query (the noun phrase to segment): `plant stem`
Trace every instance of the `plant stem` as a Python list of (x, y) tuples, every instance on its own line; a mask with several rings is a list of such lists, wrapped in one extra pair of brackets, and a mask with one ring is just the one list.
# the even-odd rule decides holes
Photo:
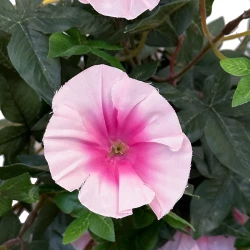
[(226, 58), (218, 49), (216, 45), (212, 42), (210, 33), (209, 32), (208, 27), (206, 21), (207, 16), (206, 15), (206, 0), (200, 0), (200, 8), (201, 24), (203, 32), (205, 36), (208, 40), (216, 56), (221, 60), (225, 59)]
[[(155, 81), (158, 82), (167, 82), (171, 81), (180, 77), (185, 73), (202, 58), (211, 47), (211, 45), (209, 42), (199, 53), (187, 66), (178, 73), (172, 77), (162, 78), (155, 76), (150, 77)], [(250, 9), (247, 11), (246, 11), (235, 19), (231, 21), (227, 24), (225, 26), (218, 35), (214, 38), (213, 38), (211, 42), (214, 44), (215, 44), (219, 41), (225, 36), (230, 34), (239, 24), (242, 20), (250, 18)]]
[(41, 197), (39, 201), (32, 212), (29, 215), (20, 231), (19, 235), (17, 236), (20, 238), (22, 238), (24, 234), (27, 230), (33, 223), (37, 216), (40, 209), (46, 200), (44, 196), (41, 196)]
[[(175, 74), (175, 65), (178, 54), (181, 48), (182, 43), (183, 43), (184, 36), (183, 34), (179, 36), (178, 42), (176, 48), (172, 56), (171, 55), (170, 64), (170, 76), (169, 76), (170, 78), (174, 76)], [(173, 80), (172, 79), (171, 84), (174, 86), (176, 86), (176, 82)]]
[(226, 41), (242, 37), (250, 35), (250, 30), (236, 34), (227, 36), (222, 39), (224, 41)]
[(138, 47), (129, 54), (121, 57), (118, 57), (118, 60), (121, 61), (126, 61), (133, 58), (134, 57), (138, 56), (141, 51), (143, 48), (147, 39), (148, 34), (149, 32), (147, 31), (142, 33), (142, 37), (138, 46)]

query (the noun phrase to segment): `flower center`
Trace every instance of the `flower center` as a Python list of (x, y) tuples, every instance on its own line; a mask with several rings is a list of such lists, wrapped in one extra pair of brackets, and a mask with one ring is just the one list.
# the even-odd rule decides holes
[(117, 141), (111, 141), (111, 149), (109, 153), (110, 158), (112, 156), (114, 156), (123, 155), (129, 148), (130, 147), (125, 144), (125, 143), (118, 139)]

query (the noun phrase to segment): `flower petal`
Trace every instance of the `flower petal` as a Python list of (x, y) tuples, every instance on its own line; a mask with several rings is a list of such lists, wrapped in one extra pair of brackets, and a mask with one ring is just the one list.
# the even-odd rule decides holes
[(95, 10), (103, 15), (115, 17), (120, 17), (128, 19), (133, 19), (135, 18), (148, 9), (151, 10), (156, 7), (160, 0), (114, 0), (116, 1), (110, 0), (80, 0), (80, 2), (85, 3), (83, 4), (89, 3), (92, 5)]
[(168, 102), (159, 94), (155, 88), (148, 84), (128, 78), (125, 78), (112, 87), (112, 97), (115, 108), (118, 110), (118, 123), (122, 134), (130, 135), (129, 144), (134, 144), (140, 142), (155, 142), (164, 144), (170, 147), (174, 151), (179, 150), (182, 144), (183, 136), (180, 124), (177, 116), (174, 110)]
[(235, 250), (234, 244), (235, 240), (235, 238), (234, 237), (216, 236), (204, 236), (197, 240), (197, 244), (200, 250)]
[(150, 189), (154, 191), (156, 196), (150, 204), (151, 207), (159, 219), (161, 218), (171, 210), (175, 204), (183, 194), (186, 186), (190, 171), (192, 152), (191, 143), (185, 135), (183, 144), (180, 150), (176, 152), (171, 151), (167, 146), (155, 143), (145, 143), (137, 144), (131, 147), (127, 157), (140, 178)]
[(48, 161), (51, 173), (53, 178), (56, 182), (67, 190), (72, 191), (79, 188), (85, 180), (88, 175), (88, 173), (84, 171), (84, 168), (91, 159), (91, 153), (96, 155), (103, 156), (103, 151), (97, 148), (100, 146), (95, 142), (96, 139), (87, 133), (77, 112), (66, 106), (61, 106), (51, 118), (46, 130), (43, 140), (46, 160)]
[[(115, 180), (115, 172), (116, 171), (112, 170), (104, 175), (96, 174), (92, 174), (88, 177), (86, 181), (82, 187), (79, 194), (79, 198), (80, 202), (90, 210), (101, 215), (116, 218), (121, 218), (132, 214), (132, 209), (120, 212), (118, 207), (119, 203), (118, 198), (118, 186)], [(106, 179), (109, 178), (109, 180)]]
[(111, 96), (111, 87), (127, 75), (120, 70), (104, 65), (97, 65), (97, 66), (89, 68), (74, 77), (61, 88), (55, 96), (53, 100), (53, 107), (54, 113), (61, 105), (65, 105), (71, 107), (77, 111), (82, 119), (84, 125), (89, 134), (93, 135), (99, 140), (101, 144), (107, 144), (109, 134), (113, 128), (116, 128), (116, 112), (113, 107)]
[(127, 161), (122, 161), (124, 162), (120, 163), (118, 168), (119, 174), (119, 211), (124, 211), (142, 206), (146, 204), (149, 204), (153, 199), (155, 195), (155, 194), (150, 188), (146, 186), (138, 176), (134, 170), (131, 166)]

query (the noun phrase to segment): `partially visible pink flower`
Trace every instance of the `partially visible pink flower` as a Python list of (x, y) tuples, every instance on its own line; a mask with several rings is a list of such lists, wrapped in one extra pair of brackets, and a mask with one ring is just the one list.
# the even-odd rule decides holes
[(53, 115), (49, 123), (44, 136), (45, 156), (48, 162), (53, 179), (61, 186), (69, 191), (80, 188), (79, 199), (83, 205), (93, 212), (106, 216), (119, 218), (131, 215), (134, 208), (149, 204), (159, 219), (169, 212), (184, 192), (189, 175), (191, 162), (192, 152), (190, 141), (182, 132), (176, 113), (169, 103), (161, 96), (155, 88), (148, 84), (129, 78), (127, 74), (115, 68), (99, 64), (84, 71), (73, 78), (60, 89), (53, 99)]
[(92, 239), (92, 238), (89, 232), (87, 230), (80, 238), (72, 243), (71, 243), (75, 250), (81, 250), (85, 249), (88, 244), (89, 244)]
[(155, 8), (161, 0), (78, 0), (81, 2), (85, 4), (91, 4), (96, 11), (103, 15), (107, 16), (125, 18), (129, 20), (129, 19), (133, 19), (135, 18), (147, 10), (151, 10)]
[(239, 224), (243, 225), (248, 221), (249, 217), (248, 215), (247, 217), (247, 215), (243, 213), (239, 210), (236, 208), (233, 209), (233, 214), (236, 221), (238, 221)]
[(194, 240), (191, 236), (181, 232), (177, 231), (174, 237), (174, 241), (169, 241), (162, 247), (158, 250), (235, 250), (234, 243), (235, 239), (234, 237), (216, 236), (204, 236), (198, 239), (199, 240)]

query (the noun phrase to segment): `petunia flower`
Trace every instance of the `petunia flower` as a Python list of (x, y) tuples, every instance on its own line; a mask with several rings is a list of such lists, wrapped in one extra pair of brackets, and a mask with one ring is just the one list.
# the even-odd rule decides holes
[(234, 244), (235, 240), (235, 238), (233, 237), (217, 236), (204, 236), (198, 239), (199, 240), (194, 240), (191, 236), (181, 232), (177, 231), (174, 237), (174, 241), (169, 241), (162, 247), (158, 250), (235, 250)]
[(85, 4), (91, 4), (96, 11), (101, 14), (107, 16), (125, 18), (129, 20), (135, 18), (147, 10), (151, 10), (155, 8), (161, 0), (78, 0), (81, 2)]
[(92, 237), (88, 231), (86, 231), (79, 239), (71, 243), (75, 250), (82, 250), (86, 248), (90, 243), (92, 241)]
[(189, 175), (191, 162), (192, 152), (190, 141), (183, 133), (176, 114), (173, 108), (158, 92), (153, 86), (130, 78), (122, 71), (115, 68), (103, 65), (98, 65), (90, 68), (77, 75), (64, 85), (54, 97), (52, 105), (54, 113), (47, 127), (44, 137), (45, 156), (48, 162), (52, 176), (56, 183), (69, 191), (79, 189), (79, 201), (90, 210), (101, 215), (117, 218), (125, 217), (132, 214), (132, 209), (149, 204), (159, 219), (169, 212), (184, 192)]

